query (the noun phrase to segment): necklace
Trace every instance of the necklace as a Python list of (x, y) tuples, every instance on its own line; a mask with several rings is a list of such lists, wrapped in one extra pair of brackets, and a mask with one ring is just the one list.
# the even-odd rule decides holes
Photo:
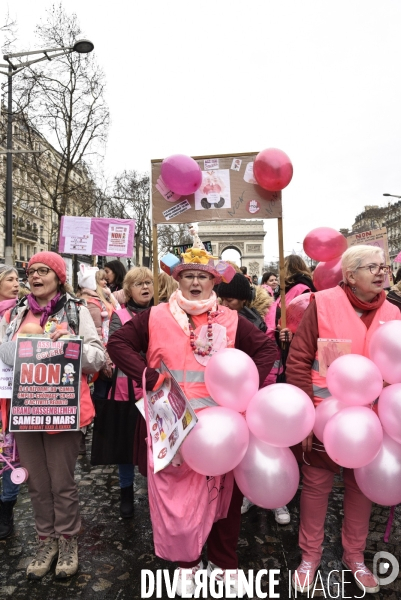
[(199, 342), (195, 342), (195, 335), (194, 328), (191, 322), (189, 320), (190, 340), (190, 345), (193, 352), (201, 356), (210, 356), (213, 346), (213, 335), (212, 324), (211, 311), (207, 311), (207, 340), (208, 344), (207, 347), (201, 346)]

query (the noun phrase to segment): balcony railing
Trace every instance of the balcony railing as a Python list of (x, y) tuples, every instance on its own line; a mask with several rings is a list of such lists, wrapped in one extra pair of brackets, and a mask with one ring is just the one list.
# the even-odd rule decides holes
[(29, 230), (18, 228), (17, 233), (17, 237), (25, 239), (36, 242), (38, 239), (38, 233), (31, 230), (32, 231)]

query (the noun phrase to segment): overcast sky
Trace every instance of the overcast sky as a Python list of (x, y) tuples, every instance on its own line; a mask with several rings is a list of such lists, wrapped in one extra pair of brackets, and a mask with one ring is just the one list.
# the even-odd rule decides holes
[[(91, 0), (68, 0), (65, 4), (68, 11), (76, 12), (85, 36), (94, 41), (97, 60), (106, 73), (112, 122), (106, 156), (106, 172), (111, 177), (125, 169), (149, 170), (150, 160), (175, 154), (202, 155), (258, 151), (270, 147), (280, 148), (288, 154), (294, 166), (294, 179), (283, 192), (285, 251), (298, 250), (305, 235), (310, 229), (321, 226), (349, 227), (366, 204), (384, 205), (383, 191), (401, 196), (401, 59), (401, 2), (397, 0), (272, 0), (256, 1), (220, 0), (213, 2), (189, 0), (117, 0), (107, 3)], [(44, 0), (19, 0), (9, 4), (10, 14), (18, 20), (18, 51), (35, 47), (34, 26), (52, 3)], [(277, 256), (276, 220), (266, 221), (266, 260)]]

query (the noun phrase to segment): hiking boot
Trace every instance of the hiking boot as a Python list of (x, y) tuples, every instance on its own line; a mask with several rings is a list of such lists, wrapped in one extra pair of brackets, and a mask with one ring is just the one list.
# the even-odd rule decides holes
[(292, 576), (292, 587), (297, 591), (304, 593), (308, 591), (313, 588), (316, 575), (318, 569), (320, 565), (320, 560), (312, 561), (302, 560), (301, 563)]
[(74, 575), (78, 569), (78, 553), (77, 536), (65, 537), (60, 535), (59, 542), (59, 555), (55, 571), (55, 577), (58, 579), (63, 579)]
[(203, 564), (200, 560), (199, 564), (191, 568), (179, 568), (175, 570), (179, 572), (178, 577), (176, 590), (176, 594), (181, 597), (185, 591), (185, 597), (192, 597), (194, 593), (196, 587), (194, 581), (195, 575), (198, 570), (203, 568)]
[(245, 497), (244, 496), (243, 501), (241, 508), (241, 514), (244, 514), (249, 511), (250, 508), (255, 505), (247, 498)]
[(283, 506), (276, 509), (274, 509), (275, 519), (276, 522), (281, 525), (285, 525), (290, 523), (291, 518), (287, 506)]
[(209, 560), (207, 567), (207, 576), (210, 578), (214, 570), (218, 572), (214, 574), (215, 581), (220, 581), (224, 582), (225, 593), (229, 592), (230, 595), (225, 597), (237, 598), (241, 598), (245, 597), (245, 593), (243, 590), (239, 591), (238, 578), (238, 569), (234, 570), (230, 569), (229, 578), (227, 574), (227, 582), (226, 579), (226, 569), (222, 569), (220, 568), (210, 561)]
[(120, 513), (121, 517), (125, 518), (129, 518), (133, 517), (134, 513), (134, 504), (133, 502), (134, 498), (134, 494), (133, 485), (127, 486), (129, 487), (120, 488)]
[(17, 500), (9, 501), (0, 501), (0, 540), (6, 538), (12, 534), (14, 525), (13, 520), (13, 508)]
[(29, 580), (39, 580), (45, 576), (50, 570), (52, 563), (57, 555), (58, 551), (58, 538), (47, 537), (47, 538), (38, 540), (39, 545), (36, 554), (27, 567), (26, 575)]
[(379, 592), (380, 588), (379, 581), (366, 566), (363, 561), (361, 562), (349, 561), (345, 562), (344, 557), (342, 561), (345, 567), (352, 572), (353, 577), (354, 575), (355, 582), (359, 589), (360, 589), (366, 593), (371, 593), (371, 594)]

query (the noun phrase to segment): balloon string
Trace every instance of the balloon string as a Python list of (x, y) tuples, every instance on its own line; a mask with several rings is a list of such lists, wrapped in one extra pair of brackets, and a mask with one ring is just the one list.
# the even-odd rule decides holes
[(386, 543), (389, 541), (394, 515), (395, 510), (395, 506), (391, 506), (389, 516), (385, 533), (383, 538)]

